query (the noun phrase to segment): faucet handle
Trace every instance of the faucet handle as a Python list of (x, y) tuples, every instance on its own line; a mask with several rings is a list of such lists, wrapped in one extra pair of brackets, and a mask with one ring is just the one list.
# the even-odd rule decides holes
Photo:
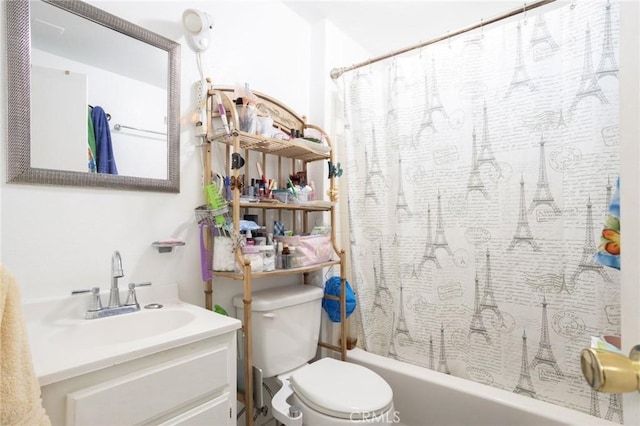
[(152, 282), (148, 281), (144, 282), (136, 283), (129, 283), (128, 285), (130, 290), (131, 289), (137, 287), (147, 286), (151, 286), (152, 284)]
[(103, 308), (100, 296), (100, 287), (93, 287), (90, 289), (73, 290), (71, 294), (75, 295), (87, 293), (91, 293), (91, 300), (90, 305), (88, 311), (90, 312), (102, 310)]
[(143, 282), (139, 283), (129, 283), (128, 286), (129, 290), (125, 304), (125, 306), (134, 305), (138, 307), (139, 307), (135, 290), (136, 287), (146, 286), (150, 286), (152, 282)]

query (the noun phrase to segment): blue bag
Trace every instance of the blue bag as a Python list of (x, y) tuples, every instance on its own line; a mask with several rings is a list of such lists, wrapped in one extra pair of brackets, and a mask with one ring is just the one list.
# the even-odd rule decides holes
[[(329, 317), (332, 322), (341, 322), (340, 301), (328, 299), (323, 299), (322, 304), (323, 309), (326, 311)], [(348, 281), (345, 281), (346, 285), (345, 291), (346, 305), (346, 317), (349, 317), (355, 309), (356, 305), (356, 300), (355, 295)], [(325, 287), (324, 291), (326, 295), (340, 296), (340, 283), (341, 281), (339, 276), (333, 276), (325, 282)]]

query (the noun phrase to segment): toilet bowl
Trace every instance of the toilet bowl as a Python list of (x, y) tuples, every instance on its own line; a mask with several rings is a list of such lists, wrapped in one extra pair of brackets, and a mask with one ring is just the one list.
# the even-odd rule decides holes
[[(264, 378), (276, 377), (282, 385), (271, 400), (274, 418), (288, 426), (313, 425), (347, 425), (355, 423), (370, 423), (386, 425), (396, 422), (391, 387), (376, 373), (362, 366), (325, 357), (309, 364), (316, 356), (322, 312), (321, 303), (324, 292), (321, 288), (308, 285), (294, 285), (253, 292), (252, 297), (252, 352), (253, 364), (262, 371)], [(244, 301), (241, 294), (233, 298), (237, 318), (243, 318)]]
[(378, 375), (365, 367), (328, 358), (323, 358), (318, 361), (277, 377), (282, 386), (272, 400), (273, 415), (276, 419), (288, 426), (309, 425), (335, 426), (350, 425), (356, 423), (370, 423), (378, 425), (391, 425), (394, 421), (393, 393), (389, 385)]

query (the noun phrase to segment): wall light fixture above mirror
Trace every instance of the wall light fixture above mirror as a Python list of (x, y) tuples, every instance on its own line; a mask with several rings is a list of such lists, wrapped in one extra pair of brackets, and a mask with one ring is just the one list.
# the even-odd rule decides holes
[[(7, 182), (96, 187), (167, 192), (179, 192), (180, 44), (81, 1), (59, 0), (16, 0), (6, 2), (8, 81), (8, 115)], [(119, 150), (119, 174), (93, 173), (83, 168), (87, 150), (87, 109), (93, 103), (98, 103), (112, 116), (109, 125), (115, 150)], [(57, 73), (67, 76), (78, 73), (81, 82), (72, 87), (79, 88), (76, 105), (79, 116), (69, 117), (71, 108), (61, 105), (70, 94), (46, 99), (42, 77)], [(92, 47), (78, 45), (73, 49), (51, 44), (52, 39), (69, 40), (74, 28), (88, 26), (78, 39), (91, 39), (91, 35), (103, 32), (93, 49), (101, 55), (86, 51)], [(70, 148), (61, 141), (70, 139), (70, 127), (76, 127), (80, 134), (78, 148)], [(46, 157), (66, 158), (71, 156), (81, 152), (79, 162), (51, 161)], [(60, 129), (60, 138), (54, 139), (51, 135), (56, 124)], [(44, 104), (50, 104), (52, 109), (42, 111)], [(107, 37), (114, 37), (112, 43), (104, 44)], [(151, 59), (141, 61), (141, 55)], [(69, 50), (77, 51), (71, 57)]]

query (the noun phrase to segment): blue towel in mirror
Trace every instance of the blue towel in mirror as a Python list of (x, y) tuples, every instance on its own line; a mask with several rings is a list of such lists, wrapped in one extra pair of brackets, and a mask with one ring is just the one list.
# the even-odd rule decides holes
[(118, 174), (114, 156), (109, 125), (106, 113), (100, 106), (94, 106), (91, 113), (95, 135), (95, 139), (97, 156), (97, 169), (98, 173), (114, 174)]

